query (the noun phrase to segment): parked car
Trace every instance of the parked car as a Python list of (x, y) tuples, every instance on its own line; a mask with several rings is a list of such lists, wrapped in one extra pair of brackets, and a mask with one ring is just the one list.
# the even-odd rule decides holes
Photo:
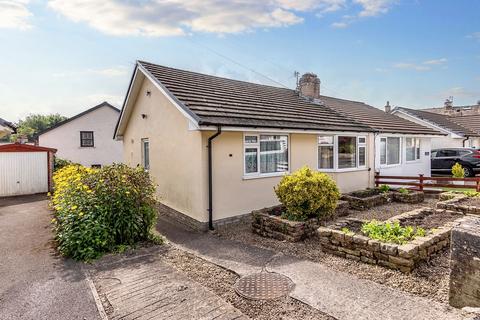
[(465, 170), (466, 176), (470, 177), (474, 177), (476, 173), (480, 173), (480, 150), (472, 148), (446, 148), (442, 149), (436, 149), (432, 150), (431, 157), (431, 169), (432, 173), (450, 173), (453, 166), (457, 163), (461, 164)]

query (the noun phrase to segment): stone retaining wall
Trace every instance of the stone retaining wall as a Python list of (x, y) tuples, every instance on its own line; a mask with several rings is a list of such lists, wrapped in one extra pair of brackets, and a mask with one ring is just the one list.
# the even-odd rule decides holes
[(480, 218), (477, 216), (466, 216), (459, 225), (452, 230), (450, 264), (451, 268), (449, 294), (449, 301), (451, 305), (458, 308), (469, 307), (480, 307), (480, 263), (479, 259), (480, 253)]
[(336, 210), (334, 215), (322, 220), (323, 219), (311, 219), (307, 221), (291, 221), (281, 218), (282, 207), (281, 205), (254, 211), (252, 213), (252, 230), (253, 232), (262, 236), (283, 241), (297, 242), (316, 235), (316, 231), (319, 226), (327, 220), (333, 219), (335, 217), (348, 215), (349, 211), (349, 203), (346, 201), (338, 201)]
[[(444, 249), (449, 246), (451, 229), (457, 223), (453, 222), (447, 223), (443, 226), (436, 229), (435, 232), (424, 237), (419, 237), (404, 245), (389, 244), (374, 240), (360, 234), (342, 232), (341, 228), (363, 223), (363, 221), (354, 219), (346, 219), (328, 227), (320, 227), (317, 231), (323, 251), (346, 258), (371, 264), (376, 264), (403, 272), (407, 273), (412, 271), (419, 262), (429, 260)], [(391, 219), (400, 221), (438, 212), (433, 209), (423, 208), (404, 213)]]
[(463, 214), (467, 214), (480, 215), (480, 207), (465, 205), (461, 203), (465, 200), (469, 198), (468, 197), (464, 195), (455, 195), (453, 198), (442, 201), (437, 203), (437, 208), (449, 210), (462, 212)]
[(379, 193), (379, 191), (375, 189), (366, 189), (368, 190), (357, 191), (342, 195), (342, 200), (348, 201), (352, 209), (361, 210), (366, 210), (373, 207), (382, 205), (387, 203), (392, 200), (392, 195), (389, 193)]
[(425, 198), (425, 196), (423, 192), (409, 190), (409, 192), (407, 193), (401, 193), (397, 191), (390, 192), (393, 196), (393, 200), (396, 202), (407, 203), (415, 204), (423, 202)]
[(312, 219), (305, 221), (291, 221), (281, 218), (280, 216), (272, 215), (271, 212), (282, 208), (280, 206), (276, 206), (274, 207), (257, 210), (252, 212), (252, 231), (262, 236), (283, 241), (297, 242), (314, 235), (320, 223), (318, 219)]

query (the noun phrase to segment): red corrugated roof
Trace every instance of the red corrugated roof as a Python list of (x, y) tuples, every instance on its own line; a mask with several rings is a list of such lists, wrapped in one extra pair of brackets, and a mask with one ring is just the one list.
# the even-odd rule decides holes
[(51, 152), (56, 153), (57, 149), (38, 146), (31, 145), (25, 144), (14, 143), (10, 144), (0, 145), (0, 152)]

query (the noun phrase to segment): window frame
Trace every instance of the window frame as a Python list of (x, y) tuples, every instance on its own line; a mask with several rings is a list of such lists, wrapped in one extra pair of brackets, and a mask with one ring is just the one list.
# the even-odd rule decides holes
[[(94, 131), (80, 131), (80, 147), (83, 148), (94, 148), (95, 146)], [(83, 139), (82, 135), (85, 133), (90, 133), (92, 134), (92, 138), (90, 139)], [(90, 140), (92, 141), (92, 145), (84, 145), (84, 140)]]
[[(244, 132), (242, 138), (243, 150), (242, 155), (243, 153), (243, 179), (251, 179), (269, 177), (274, 177), (283, 176), (290, 173), (291, 167), (291, 159), (290, 138), (290, 134), (282, 132), (253, 132), (255, 133)], [(261, 164), (260, 143), (260, 137), (262, 135), (287, 136), (287, 147), (288, 153), (287, 160), (288, 170), (283, 172), (261, 173), (261, 169), (260, 162)], [(254, 149), (254, 147), (257, 151), (257, 172), (246, 173), (246, 163), (245, 159), (246, 155), (246, 149), (250, 149)], [(246, 142), (246, 136), (256, 136), (256, 142)]]
[[(141, 141), (141, 163), (143, 168), (147, 171), (151, 170), (150, 169), (150, 149), (149, 138), (142, 138)], [(144, 161), (146, 160), (145, 155), (145, 144), (148, 144), (148, 166), (146, 166), (146, 162)]]
[[(324, 172), (339, 172), (358, 171), (365, 170), (368, 166), (368, 138), (366, 135), (350, 134), (332, 134), (327, 133), (323, 134), (318, 134), (316, 138), (317, 143), (316, 146), (316, 153), (317, 157), (316, 162), (317, 171)], [(338, 168), (338, 137), (356, 137), (356, 166), (348, 168)], [(319, 147), (323, 146), (318, 142), (320, 137), (333, 137), (333, 148), (334, 152), (333, 157), (333, 168), (331, 169), (319, 168)], [(359, 157), (359, 151), (360, 147), (365, 148), (365, 165), (360, 166)], [(365, 143), (360, 143), (361, 138), (365, 139)], [(328, 145), (323, 145), (324, 146)]]
[[(379, 157), (380, 167), (384, 168), (389, 167), (393, 167), (402, 165), (403, 157), (403, 152), (404, 148), (403, 147), (404, 143), (402, 137), (400, 136), (381, 136), (379, 140), (379, 153), (378, 151)], [(388, 139), (390, 138), (395, 138), (399, 139), (399, 162), (397, 163), (392, 164), (388, 163)], [(381, 160), (381, 142), (384, 138), (385, 140), (385, 160), (386, 162), (382, 164)]]
[[(406, 137), (405, 140), (405, 161), (408, 163), (419, 162), (421, 159), (421, 139), (417, 137)], [(414, 159), (412, 160), (408, 160), (407, 153), (408, 143), (408, 139), (413, 139), (414, 141), (414, 147), (413, 145), (414, 151)]]

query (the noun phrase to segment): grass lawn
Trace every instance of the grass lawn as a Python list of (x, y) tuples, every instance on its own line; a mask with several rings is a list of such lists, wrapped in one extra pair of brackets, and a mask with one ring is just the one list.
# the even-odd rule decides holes
[(447, 192), (447, 191), (452, 192), (459, 192), (472, 191), (476, 191), (476, 188), (473, 184), (471, 187), (467, 188), (448, 188), (450, 187), (440, 188), (444, 191)]

